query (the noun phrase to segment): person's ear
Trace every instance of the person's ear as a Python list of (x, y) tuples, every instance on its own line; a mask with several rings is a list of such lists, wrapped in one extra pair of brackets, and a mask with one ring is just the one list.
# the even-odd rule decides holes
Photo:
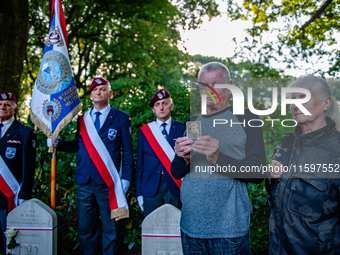
[(323, 104), (323, 110), (326, 111), (331, 107), (332, 102), (332, 98), (330, 97), (326, 98), (326, 99)]

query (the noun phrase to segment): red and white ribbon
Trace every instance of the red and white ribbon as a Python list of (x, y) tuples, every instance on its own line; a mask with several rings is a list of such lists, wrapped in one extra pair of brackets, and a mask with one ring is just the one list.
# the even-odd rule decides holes
[(87, 150), (95, 165), (101, 176), (109, 188), (109, 201), (111, 210), (124, 207), (128, 210), (128, 205), (124, 194), (122, 188), (121, 180), (119, 174), (109, 153), (105, 145), (99, 135), (95, 127), (92, 119), (90, 115), (90, 110), (86, 112), (80, 118), (80, 126), (81, 134), (85, 144)]
[(20, 189), (20, 186), (18, 182), (10, 170), (7, 166), (2, 157), (0, 155), (0, 189), (4, 195), (8, 198), (8, 212), (9, 212), (14, 209), (17, 205), (18, 201), (18, 197)]
[(171, 177), (178, 187), (180, 189), (182, 182), (182, 180), (177, 180), (172, 176), (171, 171), (171, 163), (175, 156), (175, 153), (173, 149), (166, 139), (157, 126), (155, 122), (152, 122), (142, 127), (141, 129), (153, 150), (162, 163), (165, 168)]

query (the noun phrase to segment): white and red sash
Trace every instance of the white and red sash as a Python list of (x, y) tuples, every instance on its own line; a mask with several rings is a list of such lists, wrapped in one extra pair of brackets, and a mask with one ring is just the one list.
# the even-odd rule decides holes
[(92, 119), (90, 115), (90, 110), (86, 112), (80, 118), (80, 127), (81, 135), (87, 150), (95, 165), (101, 176), (109, 188), (109, 201), (111, 212), (111, 218), (115, 218), (116, 221), (120, 219), (129, 217), (128, 210), (128, 205), (124, 194), (122, 188), (121, 180), (119, 174), (109, 153), (105, 145), (99, 135), (95, 127)]
[(1, 156), (0, 157), (0, 189), (3, 194), (8, 198), (8, 213), (12, 210), (17, 206), (18, 202), (18, 197), (20, 189), (20, 186), (18, 182), (11, 172)]
[(172, 176), (171, 171), (171, 163), (175, 156), (175, 153), (173, 149), (166, 139), (157, 126), (155, 122), (153, 122), (143, 126), (141, 129), (149, 143), (151, 147), (171, 177), (178, 187), (179, 189), (181, 188), (182, 180), (177, 180)]

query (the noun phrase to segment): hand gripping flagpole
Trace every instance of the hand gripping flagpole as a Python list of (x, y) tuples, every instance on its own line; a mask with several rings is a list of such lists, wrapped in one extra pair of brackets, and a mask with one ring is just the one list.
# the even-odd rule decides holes
[(52, 153), (51, 166), (51, 206), (54, 211), (56, 207), (55, 199), (56, 191), (56, 151), (53, 144), (59, 133), (78, 113), (81, 109), (81, 103), (78, 94), (70, 63), (67, 46), (67, 39), (66, 24), (64, 14), (62, 8), (61, 0), (52, 0), (52, 16), (50, 27), (45, 45), (42, 59), (38, 75), (33, 88), (30, 114), (32, 121), (47, 137), (51, 137), (51, 145), (48, 152)]

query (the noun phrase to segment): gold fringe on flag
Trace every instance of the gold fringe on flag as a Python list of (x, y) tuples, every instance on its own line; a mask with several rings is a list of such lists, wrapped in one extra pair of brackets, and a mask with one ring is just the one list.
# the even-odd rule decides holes
[(40, 118), (36, 115), (30, 109), (30, 117), (32, 121), (47, 137), (51, 137), (52, 141), (48, 151), (49, 153), (53, 153), (53, 143), (58, 136), (59, 132), (78, 114), (81, 110), (81, 104), (79, 104), (71, 111), (60, 121), (55, 130), (52, 134), (51, 131)]
[(129, 218), (129, 210), (124, 207), (120, 207), (122, 208), (118, 208), (111, 211), (111, 219), (115, 219), (115, 221), (117, 221), (125, 218)]

